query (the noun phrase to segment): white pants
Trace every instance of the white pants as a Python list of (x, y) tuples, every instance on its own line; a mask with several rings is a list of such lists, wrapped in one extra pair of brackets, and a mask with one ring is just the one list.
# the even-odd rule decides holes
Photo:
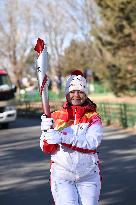
[(51, 189), (54, 200), (55, 201), (55, 205), (98, 205), (99, 196), (100, 194), (100, 187), (101, 185), (100, 180), (100, 176), (98, 172), (87, 176), (85, 176), (77, 180), (69, 181), (71, 180), (62, 179), (61, 177), (51, 176)]

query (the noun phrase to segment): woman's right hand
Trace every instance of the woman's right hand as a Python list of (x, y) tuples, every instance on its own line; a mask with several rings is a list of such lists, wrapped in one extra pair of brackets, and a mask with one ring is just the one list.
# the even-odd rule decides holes
[(41, 117), (41, 121), (42, 119), (41, 124), (41, 131), (46, 131), (52, 128), (54, 123), (54, 122), (53, 118), (49, 118), (45, 115), (43, 114)]

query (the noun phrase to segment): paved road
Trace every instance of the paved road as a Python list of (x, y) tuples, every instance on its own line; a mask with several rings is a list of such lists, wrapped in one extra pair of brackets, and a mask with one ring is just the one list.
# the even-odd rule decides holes
[[(0, 130), (0, 171), (1, 175), (0, 184), (0, 205), (52, 205), (53, 203), (49, 185), (49, 156), (43, 154), (39, 148), (40, 124), (40, 120), (36, 119), (18, 119), (17, 123), (12, 123), (11, 128), (7, 130)], [(136, 205), (136, 137), (133, 133), (128, 133), (122, 130), (110, 128), (105, 128), (105, 136), (102, 144), (100, 150), (99, 156), (101, 160), (101, 172), (103, 179), (102, 185), (102, 189), (100, 201), (100, 205)]]

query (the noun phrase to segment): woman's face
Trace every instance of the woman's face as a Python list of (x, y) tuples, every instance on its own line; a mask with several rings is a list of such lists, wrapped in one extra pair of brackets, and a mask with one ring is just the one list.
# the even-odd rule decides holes
[(73, 105), (82, 105), (85, 101), (87, 98), (86, 94), (83, 92), (78, 90), (74, 90), (74, 91), (69, 92), (66, 97), (68, 102), (72, 104)]

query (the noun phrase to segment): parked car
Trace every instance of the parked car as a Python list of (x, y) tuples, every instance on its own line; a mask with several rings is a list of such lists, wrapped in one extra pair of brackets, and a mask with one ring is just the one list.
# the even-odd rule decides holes
[(16, 86), (12, 84), (9, 76), (6, 70), (1, 69), (0, 72), (0, 126), (4, 128), (8, 128), (9, 127), (9, 123), (15, 121), (16, 119), (17, 113), (15, 99)]

